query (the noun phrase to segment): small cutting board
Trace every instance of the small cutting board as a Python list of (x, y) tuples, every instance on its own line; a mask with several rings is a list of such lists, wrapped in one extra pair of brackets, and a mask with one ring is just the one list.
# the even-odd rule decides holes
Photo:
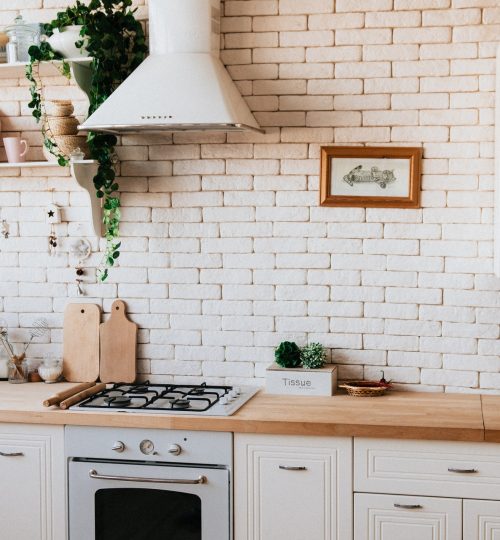
[(66, 308), (64, 316), (63, 355), (63, 375), (68, 382), (95, 382), (99, 375), (99, 340), (100, 308), (97, 304), (77, 303), (71, 303)]
[(137, 335), (137, 324), (129, 321), (126, 315), (126, 304), (121, 300), (116, 300), (112, 306), (111, 313), (109, 319), (100, 325), (100, 369), (99, 374), (101, 382), (108, 383), (131, 383), (135, 381), (136, 377), (136, 357)]

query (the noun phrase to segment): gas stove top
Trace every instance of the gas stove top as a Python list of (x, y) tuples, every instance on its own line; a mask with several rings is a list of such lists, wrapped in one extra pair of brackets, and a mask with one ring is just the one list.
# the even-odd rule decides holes
[(210, 416), (230, 416), (257, 393), (259, 389), (254, 387), (215, 386), (206, 384), (194, 385), (156, 384), (147, 382), (139, 384), (115, 384), (69, 408), (77, 411), (140, 413), (184, 414)]

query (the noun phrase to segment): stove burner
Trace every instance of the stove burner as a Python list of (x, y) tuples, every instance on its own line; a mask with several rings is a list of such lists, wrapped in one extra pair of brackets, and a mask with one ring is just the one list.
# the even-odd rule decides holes
[(185, 399), (174, 399), (169, 401), (173, 409), (186, 409), (190, 407), (190, 403), (189, 400)]
[(131, 403), (131, 398), (127, 396), (112, 396), (104, 398), (104, 400), (109, 406), (118, 407), (128, 405)]

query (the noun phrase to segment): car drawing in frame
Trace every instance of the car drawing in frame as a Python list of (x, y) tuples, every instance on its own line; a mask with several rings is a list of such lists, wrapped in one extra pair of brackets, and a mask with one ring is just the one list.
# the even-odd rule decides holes
[(364, 170), (360, 164), (347, 174), (342, 179), (352, 187), (356, 183), (375, 182), (380, 188), (385, 189), (389, 183), (397, 181), (393, 170), (385, 170), (381, 171), (378, 167), (374, 166), (369, 170)]
[(420, 172), (422, 149), (413, 147), (339, 147), (321, 147), (320, 196), (320, 206), (329, 206), (418, 208), (420, 204)]

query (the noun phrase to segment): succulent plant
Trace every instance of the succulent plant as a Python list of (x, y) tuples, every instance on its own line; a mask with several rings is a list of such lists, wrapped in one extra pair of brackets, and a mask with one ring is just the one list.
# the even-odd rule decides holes
[(292, 342), (284, 341), (275, 349), (275, 357), (276, 363), (282, 367), (289, 368), (295, 368), (300, 366), (301, 360), (301, 353), (300, 349), (296, 343)]
[(301, 361), (304, 368), (309, 369), (317, 369), (322, 368), (324, 364), (326, 359), (326, 354), (323, 346), (319, 343), (312, 343), (302, 348), (300, 355)]

